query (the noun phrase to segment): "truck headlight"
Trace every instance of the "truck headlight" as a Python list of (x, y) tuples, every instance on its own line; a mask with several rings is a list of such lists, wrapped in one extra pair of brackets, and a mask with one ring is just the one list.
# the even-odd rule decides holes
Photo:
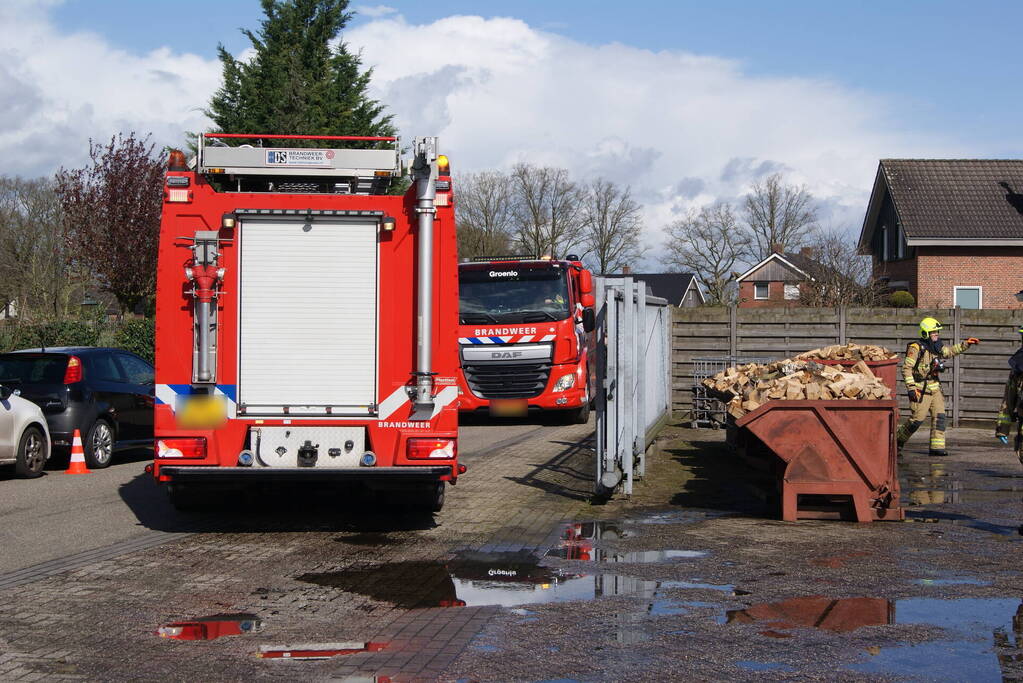
[(562, 376), (557, 380), (553, 388), (553, 392), (563, 392), (575, 386), (576, 376), (574, 372)]

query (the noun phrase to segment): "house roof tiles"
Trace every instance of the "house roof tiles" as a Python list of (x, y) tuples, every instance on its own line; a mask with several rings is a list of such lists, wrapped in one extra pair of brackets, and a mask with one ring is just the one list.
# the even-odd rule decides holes
[[(1023, 160), (973, 159), (882, 159), (879, 168), (879, 176), (883, 176), (893, 201), (907, 239), (1023, 239)], [(876, 186), (871, 205), (881, 200)]]

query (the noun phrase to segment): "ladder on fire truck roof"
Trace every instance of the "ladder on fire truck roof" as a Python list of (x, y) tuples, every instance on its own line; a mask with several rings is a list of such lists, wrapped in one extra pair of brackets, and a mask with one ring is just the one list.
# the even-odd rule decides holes
[[(282, 178), (299, 177), (322, 182), (335, 178), (357, 180), (353, 193), (368, 192), (374, 186), (403, 174), (398, 138), (367, 136), (326, 136), (206, 133), (200, 136), (195, 171), (201, 174), (252, 178), (257, 176)], [(346, 142), (381, 142), (394, 143), (391, 149), (356, 149), (339, 147), (321, 148), (297, 147), (267, 147), (261, 145), (266, 141), (280, 141), (286, 146), (288, 140), (316, 140)], [(255, 141), (261, 146), (248, 145), (228, 146), (223, 139)]]

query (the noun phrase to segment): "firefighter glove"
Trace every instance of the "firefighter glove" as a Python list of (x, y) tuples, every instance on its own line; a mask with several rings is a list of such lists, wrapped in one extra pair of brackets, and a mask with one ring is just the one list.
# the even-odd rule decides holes
[(996, 435), (996, 438), (1004, 445), (1008, 445), (1008, 437), (1005, 435)]
[(919, 389), (914, 388), (909, 390), (908, 397), (911, 403), (915, 403), (920, 402), (921, 398), (921, 393)]
[(980, 343), (980, 340), (976, 338), (972, 337), (965, 339), (965, 342), (968, 346), (972, 345), (976, 345)]

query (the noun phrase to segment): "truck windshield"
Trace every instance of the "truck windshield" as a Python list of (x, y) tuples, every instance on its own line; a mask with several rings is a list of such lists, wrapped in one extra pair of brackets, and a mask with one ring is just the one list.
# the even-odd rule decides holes
[(463, 324), (486, 322), (501, 322), (514, 323), (564, 320), (570, 317), (567, 285), (564, 269), (559, 266), (528, 268), (509, 264), (504, 266), (475, 269), (461, 269), (459, 273), (460, 317)]

